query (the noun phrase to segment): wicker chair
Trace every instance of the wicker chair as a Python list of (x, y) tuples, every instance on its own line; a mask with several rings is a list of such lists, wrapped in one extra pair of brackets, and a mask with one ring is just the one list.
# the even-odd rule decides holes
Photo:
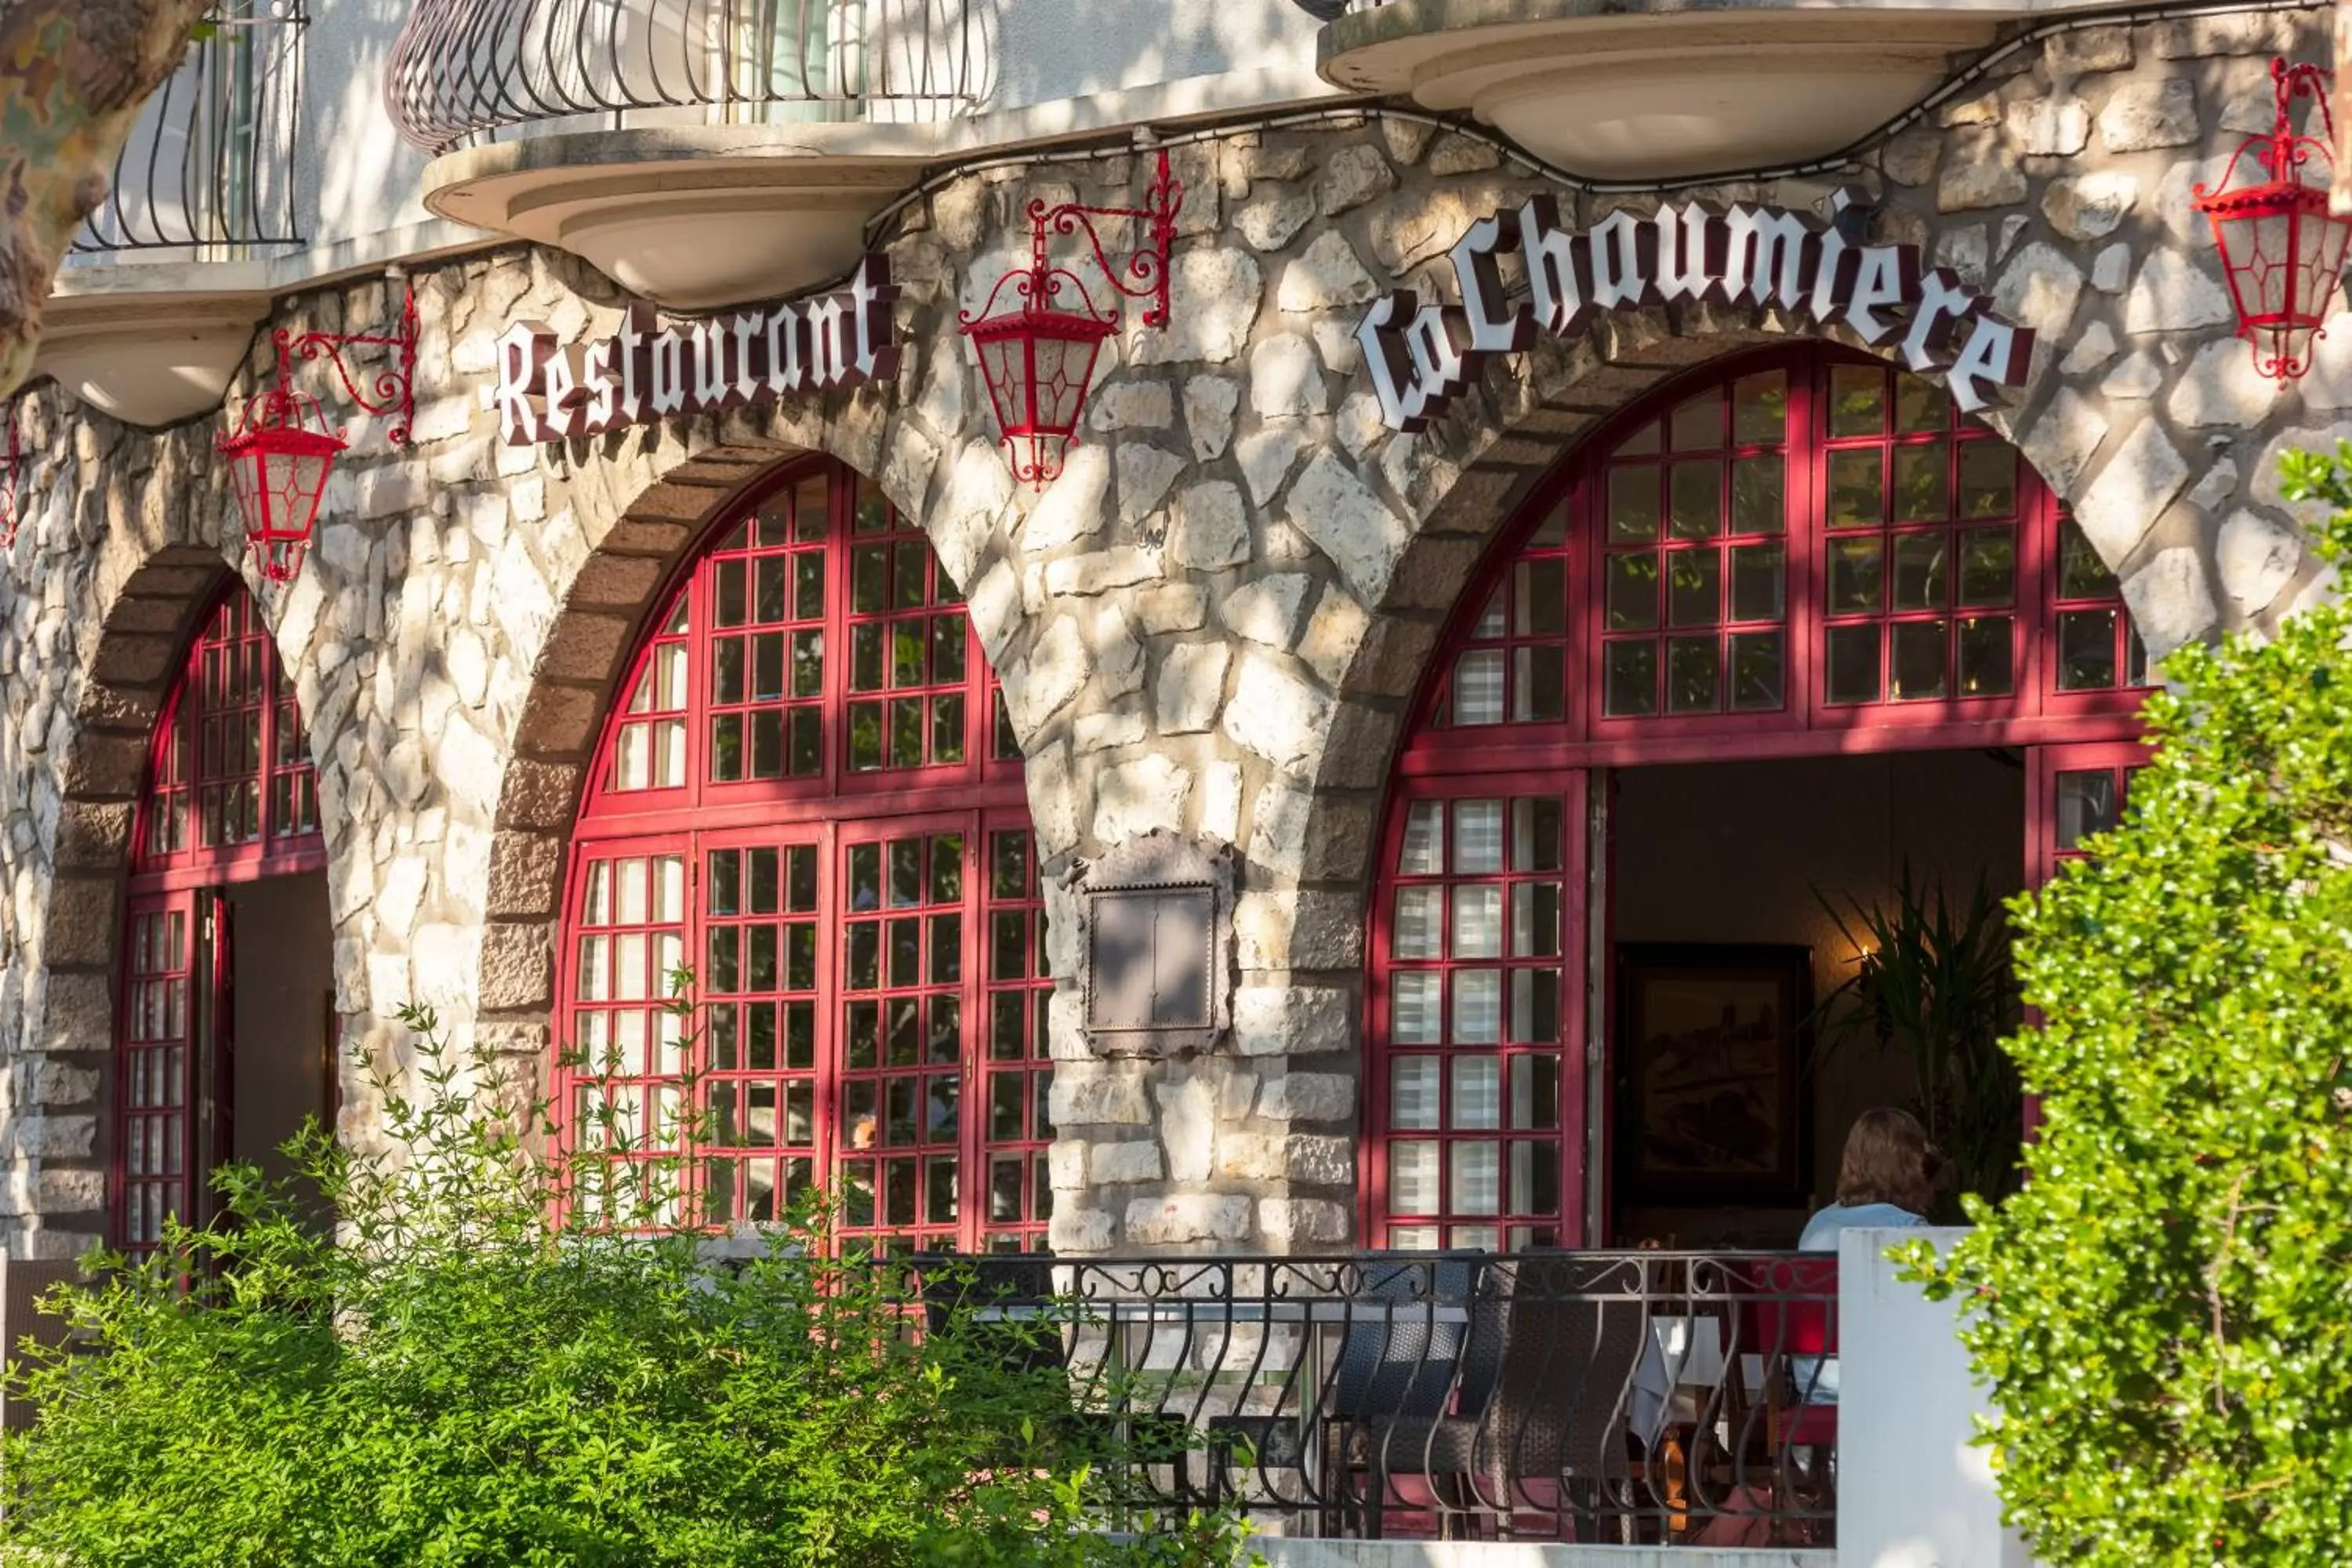
[(1444, 1414), (1454, 1393), (1465, 1333), (1462, 1324), (1414, 1319), (1412, 1306), (1461, 1306), (1470, 1301), (1475, 1264), (1467, 1258), (1370, 1260), (1363, 1265), (1356, 1297), (1381, 1303), (1383, 1310), (1347, 1321), (1323, 1399), (1318, 1496), (1322, 1503), (1322, 1531), (1328, 1536), (1364, 1527), (1361, 1504), (1377, 1497), (1370, 1488), (1359, 1493), (1352, 1486), (1366, 1447), (1360, 1436), (1369, 1426), (1408, 1417), (1432, 1417)]
[[(1473, 1296), (1469, 1334), (1452, 1413), (1364, 1420), (1357, 1430), (1360, 1460), (1368, 1473), (1368, 1533), (1379, 1534), (1393, 1477), (1427, 1477), (1444, 1535), (1454, 1535), (1466, 1519), (1482, 1516), (1507, 1533), (1525, 1512), (1550, 1514), (1558, 1534), (1568, 1536), (1577, 1517), (1592, 1511), (1603, 1488), (1626, 1473), (1622, 1431), (1629, 1392), (1647, 1330), (1643, 1300), (1613, 1291), (1605, 1264), (1564, 1255), (1499, 1259), (1486, 1266)], [(1548, 1507), (1529, 1483), (1545, 1482), (1554, 1489)]]

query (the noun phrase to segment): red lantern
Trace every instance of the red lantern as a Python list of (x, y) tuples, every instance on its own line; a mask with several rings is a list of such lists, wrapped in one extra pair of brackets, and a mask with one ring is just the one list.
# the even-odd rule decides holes
[[(217, 444), (229, 467), (232, 487), (245, 519), (247, 541), (265, 580), (288, 581), (299, 570), (334, 459), (349, 444), (342, 430), (329, 431), (319, 399), (291, 388), (290, 363), (296, 354), (307, 361), (329, 355), (352, 400), (372, 415), (400, 414), (388, 434), (392, 444), (406, 446), (413, 419), (412, 386), (417, 317), (412, 291), (405, 294), (399, 333), (390, 335), (307, 333), (299, 337), (281, 328), (275, 333), (277, 369), (272, 384), (247, 403), (236, 432)], [(391, 347), (397, 363), (373, 377), (373, 396), (362, 392), (343, 360), (342, 350), (353, 346)]]
[[(2210, 218), (2221, 254), (2242, 337), (2252, 343), (2259, 374), (2284, 382), (2300, 377), (2310, 369), (2312, 339), (2322, 336), (2352, 233), (2352, 220), (2329, 214), (2333, 130), (2324, 71), (2311, 64), (2288, 65), (2282, 58), (2272, 62), (2277, 108), (2274, 131), (2242, 143), (2219, 191), (2194, 186), (2194, 205)], [(2316, 102), (2326, 138), (2296, 135), (2291, 105), (2300, 96)], [(2250, 155), (2262, 178), (2238, 184), (2240, 170)]]
[[(1017, 479), (1041, 489), (1061, 474), (1066, 447), (1074, 442), (1100, 346), (1120, 326), (1118, 313), (1098, 310), (1083, 279), (1051, 261), (1047, 234), (1085, 234), (1105, 279), (1116, 294), (1153, 300), (1141, 316), (1145, 326), (1164, 329), (1170, 318), (1168, 257), (1182, 192), (1171, 175), (1167, 152), (1160, 150), (1150, 205), (1141, 209), (1030, 203), (1034, 256), (1028, 268), (1006, 273), (997, 280), (980, 315), (960, 313), (961, 329), (974, 345), (998, 426)], [(1092, 220), (1108, 216), (1138, 219), (1148, 225), (1149, 244), (1129, 254), (1123, 268), (1113, 266)], [(995, 314), (998, 300), (1009, 288), (1019, 301), (1015, 308)]]

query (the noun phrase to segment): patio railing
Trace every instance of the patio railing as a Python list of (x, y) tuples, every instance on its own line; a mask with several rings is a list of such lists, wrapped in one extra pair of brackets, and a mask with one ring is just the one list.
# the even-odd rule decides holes
[(993, 61), (987, 0), (417, 0), (387, 64), (385, 97), (393, 120), (408, 141), (436, 153), (489, 140), (515, 126), (589, 117), (599, 126), (862, 120), (898, 123), (942, 120), (968, 111), (985, 95)]
[(143, 106), (116, 164), (108, 195), (71, 243), (76, 253), (183, 253), (157, 258), (209, 261), (242, 259), (255, 247), (300, 242), (295, 214), (293, 147), (299, 119), (305, 11), (301, 4), (252, 0), (219, 0), (206, 15), (205, 29), (180, 67)]
[(937, 1312), (949, 1294), (964, 1300), (980, 1327), (1006, 1324), (1005, 1354), (1060, 1362), (1076, 1406), (1119, 1427), (1133, 1460), (1119, 1496), (1171, 1508), (1210, 1500), (1237, 1500), (1263, 1524), (1286, 1534), (1526, 1538), (1634, 1544), (1826, 1546), (1833, 1535), (1836, 1426), (1836, 1261), (1818, 1254), (1630, 1252), (1367, 1255), (1337, 1259), (1065, 1260), (1024, 1257), (914, 1261), (910, 1287)]

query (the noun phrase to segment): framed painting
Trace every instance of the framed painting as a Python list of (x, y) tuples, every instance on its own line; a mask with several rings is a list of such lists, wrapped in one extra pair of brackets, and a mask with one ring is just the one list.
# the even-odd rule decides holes
[(1811, 1010), (1811, 950), (1799, 945), (1627, 944), (1617, 947), (1616, 1178), (1619, 1203), (1658, 1205), (1760, 1206), (1801, 1204), (1809, 1196), (1810, 1106), (1805, 1076), (1807, 1020)]

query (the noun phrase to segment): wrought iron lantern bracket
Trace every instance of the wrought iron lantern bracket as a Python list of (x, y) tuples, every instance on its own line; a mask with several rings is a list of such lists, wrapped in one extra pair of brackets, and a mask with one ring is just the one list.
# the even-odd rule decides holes
[[(1000, 276), (979, 312), (959, 312), (960, 329), (974, 346), (1008, 455), (1017, 479), (1041, 489), (1058, 475), (1076, 432), (1100, 346), (1120, 326), (1119, 299), (1145, 301), (1139, 321), (1148, 328), (1164, 329), (1171, 319), (1170, 255), (1183, 192), (1161, 147), (1147, 205), (1139, 207), (1032, 201), (1027, 209), (1032, 238), (1030, 264)], [(1101, 309), (1081, 274), (1053, 260), (1052, 238), (1083, 237), (1113, 298)], [(1120, 220), (1142, 225), (1144, 242), (1116, 261), (1097, 226), (1101, 220)]]
[[(338, 425), (331, 432), (319, 397), (293, 386), (292, 362), (330, 360), (351, 402), (372, 416), (394, 417), (386, 434), (392, 445), (406, 447), (411, 440), (417, 315), (414, 290), (403, 274), (394, 274), (404, 291), (397, 331), (388, 333), (273, 332), (277, 365), (270, 384), (247, 402), (235, 432), (219, 442), (246, 523), (247, 538), (264, 578), (277, 583), (290, 579), (299, 569), (334, 458), (349, 445), (347, 428)], [(390, 349), (394, 363), (356, 375), (344, 353), (353, 349)]]
[[(2290, 64), (2281, 57), (2271, 63), (2277, 113), (2272, 132), (2249, 138), (2232, 157), (2219, 189), (2192, 186), (2193, 205), (2211, 222), (2242, 335), (2252, 346), (2258, 373), (2283, 384), (2306, 374), (2335, 296), (2352, 229), (2352, 220), (2329, 213), (2334, 129), (2328, 94), (2329, 73), (2310, 63)], [(2302, 136), (2294, 126), (2294, 103), (2304, 97), (2316, 104), (2324, 136)], [(2241, 170), (2250, 164), (2260, 177), (2242, 180)], [(2321, 176), (2316, 184), (2305, 176), (2314, 171)]]

